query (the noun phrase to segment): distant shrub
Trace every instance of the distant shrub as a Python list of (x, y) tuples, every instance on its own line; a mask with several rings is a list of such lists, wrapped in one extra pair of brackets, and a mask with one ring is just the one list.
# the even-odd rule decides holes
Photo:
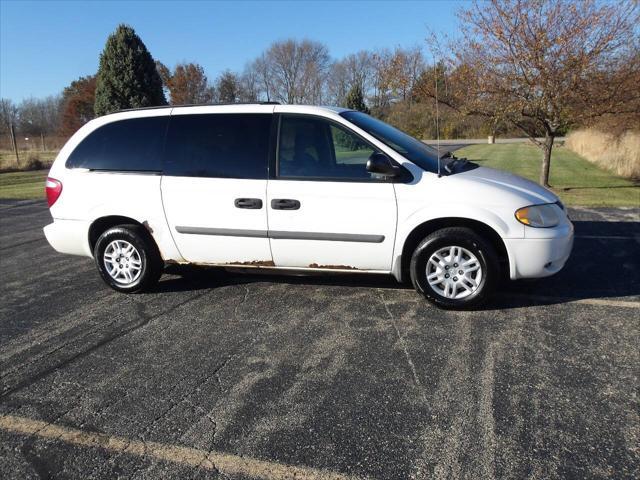
[(30, 153), (27, 158), (26, 162), (25, 169), (30, 171), (33, 170), (41, 170), (47, 167), (45, 164), (37, 155), (38, 154)]
[(603, 132), (596, 129), (590, 128), (571, 132), (567, 137), (565, 146), (582, 156), (589, 161), (613, 172), (621, 176), (640, 180), (640, 131), (627, 131), (619, 135)]

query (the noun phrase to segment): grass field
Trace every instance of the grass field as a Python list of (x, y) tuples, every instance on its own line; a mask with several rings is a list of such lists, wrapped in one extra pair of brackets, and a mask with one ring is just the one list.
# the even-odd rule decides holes
[[(562, 147), (555, 147), (552, 160), (550, 182), (554, 190), (567, 205), (595, 206), (640, 206), (640, 184), (618, 177), (595, 166), (569, 150)], [(539, 176), (541, 155), (538, 148), (526, 144), (498, 144), (494, 145), (473, 145), (457, 151), (455, 155), (467, 158), (482, 165), (509, 171), (536, 181)], [(25, 172), (0, 173), (0, 198), (19, 199), (27, 199), (44, 198), (44, 181), (48, 170)]]
[[(550, 182), (552, 189), (566, 205), (587, 206), (631, 206), (640, 207), (640, 185), (629, 180), (619, 177), (599, 168), (573, 152), (563, 147), (554, 147), (550, 172)], [(494, 145), (471, 145), (455, 152), (457, 157), (465, 157), (481, 165), (509, 171), (538, 182), (541, 166), (541, 151), (536, 146), (525, 144), (496, 144)]]
[(38, 171), (0, 173), (0, 198), (5, 199), (36, 199), (45, 197), (44, 190), (44, 185), (48, 170), (36, 170)]
[(44, 152), (36, 150), (30, 151), (19, 151), (20, 164), (16, 162), (15, 154), (11, 151), (5, 150), (0, 150), (0, 171), (13, 170), (21, 170), (25, 168), (29, 161), (36, 158), (42, 162), (45, 166), (49, 166), (53, 161), (58, 152), (59, 151), (44, 151)]

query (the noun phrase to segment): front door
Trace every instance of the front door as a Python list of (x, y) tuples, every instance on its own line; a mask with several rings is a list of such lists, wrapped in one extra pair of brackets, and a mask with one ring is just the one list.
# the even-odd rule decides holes
[(275, 266), (290, 267), (391, 271), (397, 212), (395, 193), (393, 184), (367, 171), (366, 164), (369, 157), (376, 149), (342, 125), (321, 117), (283, 114), (280, 118), (276, 178), (269, 180), (267, 196), (270, 244)]
[(196, 263), (270, 265), (272, 261), (267, 232), (266, 194), (270, 129), (273, 115), (268, 113), (216, 113), (192, 113), (186, 108), (175, 110), (170, 120), (165, 149), (164, 175), (161, 184), (163, 203), (168, 224), (178, 249), (185, 260)]

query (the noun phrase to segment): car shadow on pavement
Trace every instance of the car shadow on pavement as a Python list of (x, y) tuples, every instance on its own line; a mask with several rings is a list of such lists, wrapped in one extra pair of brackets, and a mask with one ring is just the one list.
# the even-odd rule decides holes
[[(640, 301), (640, 222), (575, 221), (576, 235), (572, 255), (562, 271), (551, 277), (539, 279), (502, 282), (496, 294), (484, 308), (489, 309), (519, 308), (529, 306), (564, 303), (570, 301), (589, 299), (631, 297), (630, 301)], [(222, 268), (172, 265), (166, 268), (166, 272), (172, 276), (162, 280), (154, 292), (203, 290), (223, 286), (264, 282), (297, 285), (397, 289), (413, 293), (410, 283), (399, 284), (392, 276), (359, 273), (347, 273), (327, 272), (284, 275), (273, 270), (249, 269), (234, 269), (230, 271)]]

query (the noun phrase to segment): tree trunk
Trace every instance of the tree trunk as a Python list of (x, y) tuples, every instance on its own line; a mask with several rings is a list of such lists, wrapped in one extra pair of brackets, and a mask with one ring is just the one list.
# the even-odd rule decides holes
[(549, 182), (549, 178), (551, 158), (551, 154), (554, 141), (555, 135), (547, 133), (544, 142), (542, 146), (543, 154), (542, 168), (540, 178), (540, 184), (546, 187), (550, 187)]
[(16, 163), (19, 168), (20, 165), (19, 155), (18, 151), (16, 138), (15, 133), (14, 125), (12, 123), (10, 126), (10, 131), (11, 141), (15, 156), (16, 160)]

